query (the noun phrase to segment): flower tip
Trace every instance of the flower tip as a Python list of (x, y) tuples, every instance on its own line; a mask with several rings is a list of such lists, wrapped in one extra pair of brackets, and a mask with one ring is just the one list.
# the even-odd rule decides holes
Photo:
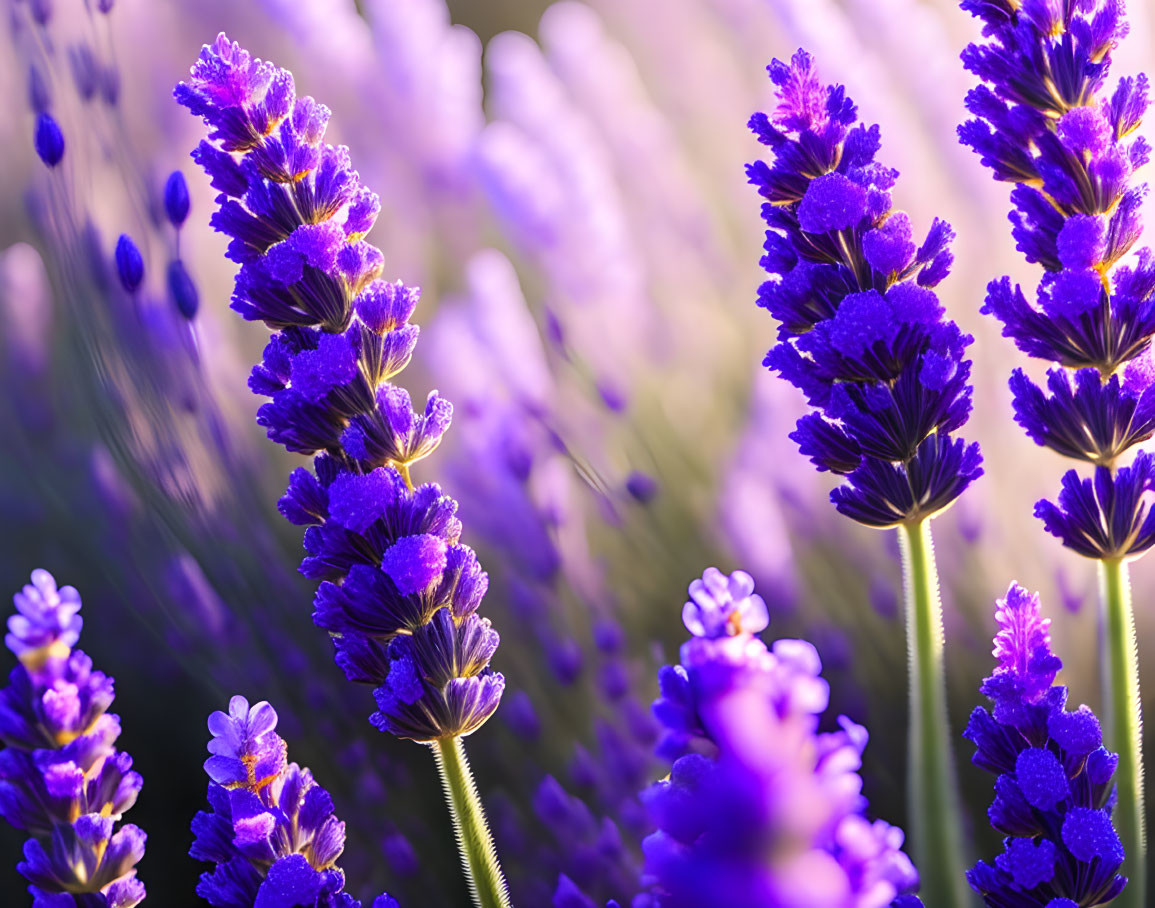
[(129, 295), (135, 294), (143, 281), (144, 269), (143, 258), (136, 244), (128, 234), (120, 234), (115, 249), (114, 256), (117, 273), (122, 286)]
[(187, 218), (190, 208), (190, 199), (186, 180), (180, 170), (175, 170), (168, 176), (164, 189), (163, 203), (166, 215), (175, 228), (180, 228)]
[(682, 613), (683, 624), (690, 633), (698, 637), (715, 638), (759, 633), (769, 625), (769, 612), (764, 600), (754, 592), (754, 579), (745, 571), (736, 571), (727, 576), (715, 567), (706, 568), (701, 578), (693, 580), (689, 587), (690, 600), (685, 603)]
[(34, 146), (37, 154), (44, 163), (50, 168), (55, 168), (63, 158), (65, 149), (65, 141), (61, 130), (55, 119), (45, 111), (39, 115), (37, 119), (34, 136)]
[(194, 281), (188, 272), (182, 260), (176, 259), (169, 263), (166, 272), (166, 277), (169, 293), (177, 309), (184, 318), (191, 321), (196, 315), (199, 308), (199, 292)]
[(80, 594), (71, 586), (58, 587), (54, 578), (47, 570), (37, 569), (31, 573), (31, 582), (12, 598), (17, 613), (8, 618), (5, 645), (28, 667), (40, 666), (49, 658), (66, 658), (78, 640), (84, 622), (79, 613), (81, 606)]

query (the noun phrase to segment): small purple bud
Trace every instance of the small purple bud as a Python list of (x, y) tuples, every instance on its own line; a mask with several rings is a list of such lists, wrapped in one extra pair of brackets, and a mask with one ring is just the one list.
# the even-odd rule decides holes
[(30, 5), (30, 11), (33, 19), (38, 25), (43, 26), (47, 25), (52, 15), (53, 9), (51, 0), (31, 0)]
[(117, 242), (114, 254), (117, 272), (121, 283), (127, 293), (135, 294), (142, 283), (144, 272), (144, 264), (140, 251), (129, 235), (121, 234)]
[(42, 161), (51, 168), (56, 167), (63, 158), (65, 147), (64, 138), (59, 126), (51, 115), (45, 112), (38, 116), (35, 130), (34, 141), (35, 150)]
[(191, 320), (195, 317), (199, 306), (199, 294), (196, 286), (181, 260), (177, 259), (169, 263), (167, 270), (167, 281), (170, 295), (180, 312), (186, 319)]
[(580, 674), (582, 669), (582, 651), (576, 641), (571, 638), (558, 638), (547, 648), (546, 656), (556, 678), (564, 685), (572, 684)]
[(644, 504), (648, 503), (657, 495), (659, 488), (657, 480), (647, 474), (634, 470), (627, 478), (625, 485), (627, 492), (638, 502)]
[(565, 346), (565, 330), (558, 316), (554, 313), (552, 309), (546, 309), (545, 314), (546, 332), (546, 336), (550, 343), (559, 350), (563, 350)]
[(100, 68), (91, 48), (85, 44), (79, 44), (69, 47), (69, 61), (74, 83), (78, 93), (84, 102), (88, 102), (92, 100), (96, 93), (100, 79)]
[(615, 383), (607, 379), (602, 379), (597, 386), (600, 397), (607, 408), (614, 413), (620, 413), (625, 410), (628, 402), (626, 396)]
[(398, 831), (387, 836), (382, 843), (382, 850), (392, 872), (398, 876), (406, 877), (414, 875), (420, 868), (419, 862), (411, 844), (405, 836)]
[(607, 662), (601, 669), (598, 681), (601, 692), (607, 701), (614, 702), (618, 701), (628, 692), (629, 680), (625, 667), (619, 660)]
[(119, 101), (121, 85), (120, 72), (114, 64), (99, 68), (99, 87), (101, 95), (107, 106), (115, 107)]
[(612, 654), (620, 651), (624, 643), (624, 633), (620, 625), (612, 619), (605, 619), (595, 624), (593, 630), (593, 638), (596, 646), (603, 653)]
[(97, 5), (98, 11), (103, 14), (108, 14), (112, 9), (114, 5), (114, 0), (98, 0)]
[(164, 207), (166, 215), (173, 226), (179, 229), (187, 218), (190, 207), (190, 200), (187, 184), (181, 170), (175, 170), (169, 176), (164, 187)]
[(540, 739), (541, 727), (540, 721), (529, 697), (524, 691), (517, 691), (506, 700), (502, 713), (502, 717), (514, 734), (524, 741), (532, 743)]

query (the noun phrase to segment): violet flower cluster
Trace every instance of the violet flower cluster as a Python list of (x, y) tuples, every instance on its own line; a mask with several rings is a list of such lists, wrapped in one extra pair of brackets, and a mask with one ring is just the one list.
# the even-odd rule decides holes
[(488, 666), (499, 640), (489, 622), (476, 614), (488, 582), (472, 550), (461, 543), (455, 502), (433, 484), (411, 486), (409, 467), (435, 450), (451, 420), (452, 406), (433, 391), (420, 414), (414, 412), (407, 392), (389, 382), (410, 360), (419, 330), (408, 322), (418, 300), (418, 290), (382, 281), (383, 254), (363, 239), (379, 211), (378, 197), (361, 184), (345, 147), (322, 142), (330, 111), (309, 97), (296, 97), (292, 74), (253, 57), (223, 35), (204, 50), (175, 97), (212, 128), (193, 154), (220, 194), (212, 225), (232, 238), (227, 255), (240, 266), (231, 306), (247, 319), (262, 321), (275, 331), (249, 381), (253, 391), (270, 398), (257, 415), (270, 438), (294, 452), (315, 455), (314, 470), (295, 469), (279, 509), (292, 523), (306, 527), (303, 575), (322, 582), (315, 598), (314, 622), (334, 637), (337, 662), (350, 680), (372, 684), (379, 709), (371, 719), (376, 727), (402, 737), (424, 742), (469, 734), (486, 721), (499, 703), (505, 680)]
[(880, 129), (857, 123), (857, 110), (841, 86), (821, 84), (809, 54), (800, 50), (788, 64), (775, 60), (768, 69), (780, 102), (772, 115), (755, 114), (749, 124), (761, 142), (774, 151), (773, 165), (760, 161), (746, 166), (749, 179), (765, 200), (761, 210), (768, 227), (762, 264), (772, 277), (760, 287), (758, 302), (779, 321), (779, 341), (763, 362), (802, 391), (815, 411), (803, 417), (791, 437), (819, 469), (846, 476), (847, 482), (830, 493), (839, 512), (869, 526), (882, 527), (917, 521), (950, 505), (982, 471), (979, 447), (950, 436), (966, 422), (971, 408), (970, 363), (963, 355), (972, 338), (947, 319), (932, 289), (947, 276), (953, 258), (948, 246), (955, 235), (947, 223), (936, 219), (922, 244), (915, 243), (910, 217), (891, 208), (890, 190), (899, 174), (874, 160), (880, 146)]
[(58, 588), (52, 574), (36, 569), (22, 592), (14, 597), (17, 614), (9, 618), (5, 645), (20, 659), (0, 697), (0, 812), (11, 825), (30, 834), (18, 871), (28, 880), (36, 908), (131, 908), (145, 899), (145, 888), (134, 870), (144, 853), (146, 834), (134, 824), (117, 825), (136, 800), (143, 782), (130, 756), (114, 746), (121, 730), (118, 716), (107, 712), (114, 699), (113, 679), (93, 669), (90, 657), (75, 648), (82, 627), (80, 594), (70, 586)]
[[(211, 905), (223, 908), (308, 905), (314, 908), (360, 908), (361, 902), (344, 891), (345, 875), (336, 864), (345, 846), (345, 824), (335, 817), (332, 797), (314, 779), (310, 771), (287, 761), (287, 743), (276, 733), (277, 713), (267, 701), (252, 705), (241, 695), (230, 699), (229, 712), (214, 712), (207, 723), (212, 736), (205, 768), (211, 780), (207, 794), (211, 812), (198, 812), (191, 827), (196, 838), (189, 855), (218, 865), (202, 875), (195, 891)], [(373, 900), (373, 908), (397, 908), (397, 902), (385, 893)]]
[(993, 652), (999, 663), (980, 688), (993, 704), (992, 710), (975, 707), (964, 733), (977, 747), (972, 762), (997, 776), (994, 801), (988, 812), (992, 827), (1006, 835), (1003, 852), (992, 865), (981, 861), (967, 875), (972, 888), (993, 908), (1097, 906), (1107, 904), (1123, 890), (1127, 879), (1117, 874), (1125, 855), (1111, 818), (1116, 793), (1113, 778), (1119, 757), (1105, 749), (1099, 721), (1086, 705), (1073, 712), (1066, 710), (1067, 687), (1052, 683), (1063, 662), (1050, 650), (1049, 619), (1042, 619), (1039, 598), (1013, 583), (995, 613), (1000, 627)]
[(1147, 76), (1122, 78), (1108, 98), (1105, 89), (1113, 49), (1127, 31), (1122, 3), (1103, 0), (1058, 4), (963, 1), (961, 7), (982, 20), (984, 39), (963, 51), (964, 66), (984, 82), (967, 94), (967, 108), (976, 117), (960, 127), (960, 140), (976, 152), (997, 180), (1013, 183), (1011, 221), (1018, 250), (1045, 269), (1033, 306), (1007, 276), (990, 283), (983, 311), (1001, 320), (1006, 335), (1027, 355), (1057, 364), (1048, 371), (1046, 392), (1017, 368), (1010, 379), (1016, 419), (1035, 443), (1095, 466), (1094, 479), (1081, 479), (1074, 469), (1065, 474), (1057, 503), (1039, 501), (1034, 512), (1064, 545), (1089, 558), (1112, 559), (1141, 554), (1155, 543), (1155, 515), (1150, 514), (1143, 495), (1155, 489), (1155, 458), (1141, 451), (1127, 467), (1118, 462), (1128, 450), (1155, 434), (1155, 368), (1147, 351), (1155, 330), (1155, 258), (1146, 247), (1131, 265), (1118, 266), (1142, 234), (1141, 207), (1147, 189), (1132, 176), (1151, 157), (1148, 142), (1134, 134), (1149, 103)]
[(768, 625), (768, 612), (749, 575), (739, 570), (728, 577), (713, 567), (692, 584), (682, 619), (693, 636), (681, 648), (681, 665), (663, 667), (659, 675), (661, 694), (653, 710), (667, 730), (658, 750), (674, 762), (668, 779), (657, 783), (643, 795), (658, 830), (643, 841), (647, 873), (655, 879), (657, 904), (671, 908), (716, 904), (744, 908), (857, 908), (917, 905), (918, 874), (902, 849), (903, 831), (884, 822), (867, 820), (859, 767), (868, 736), (864, 728), (841, 716), (838, 731), (821, 733), (816, 730), (828, 704), (829, 691), (816, 650), (803, 640), (777, 640), (770, 649), (755, 635)]

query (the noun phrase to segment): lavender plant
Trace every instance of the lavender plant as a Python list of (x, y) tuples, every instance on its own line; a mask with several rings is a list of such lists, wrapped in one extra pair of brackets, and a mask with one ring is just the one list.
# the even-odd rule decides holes
[(828, 705), (829, 691), (816, 650), (806, 641), (781, 639), (768, 648), (756, 635), (768, 626), (768, 612), (749, 575), (739, 570), (727, 576), (712, 567), (690, 585), (682, 617), (691, 638), (681, 647), (681, 664), (664, 667), (659, 674), (661, 695), (652, 708), (666, 728), (661, 750), (673, 763), (669, 776), (644, 793), (657, 830), (643, 842), (647, 873), (654, 879), (657, 904), (666, 908), (721, 904), (743, 908), (774, 906), (918, 906), (919, 875), (902, 849), (902, 829), (864, 818), (867, 805), (858, 771), (868, 738), (866, 729), (841, 715), (837, 731), (818, 732), (819, 722)]
[(780, 103), (771, 115), (756, 113), (749, 123), (761, 142), (774, 151), (773, 165), (757, 162), (746, 167), (749, 179), (766, 201), (761, 211), (768, 227), (762, 265), (772, 276), (759, 290), (758, 303), (779, 321), (779, 343), (766, 355), (765, 364), (803, 392), (813, 411), (800, 419), (792, 437), (818, 469), (846, 477), (830, 494), (838, 512), (869, 527), (899, 527), (905, 581), (907, 636), (910, 665), (909, 806), (916, 862), (923, 868), (923, 889), (931, 905), (962, 906), (964, 898), (958, 864), (963, 849), (945, 695), (942, 618), (929, 518), (948, 507), (982, 472), (979, 447), (950, 436), (965, 423), (971, 409), (970, 362), (963, 357), (972, 338), (947, 319), (932, 289), (949, 273), (953, 230), (937, 218), (921, 245), (915, 243), (909, 216), (891, 209), (890, 191), (899, 174), (875, 161), (881, 131), (857, 123), (857, 111), (842, 87), (821, 83), (810, 55), (800, 50), (788, 64), (775, 60), (768, 69)]
[[(344, 891), (345, 875), (336, 864), (345, 846), (345, 824), (335, 817), (332, 798), (314, 779), (309, 770), (287, 761), (287, 743), (276, 733), (277, 713), (266, 700), (251, 706), (245, 697), (235, 696), (230, 700), (228, 713), (214, 712), (207, 723), (212, 734), (205, 769), (211, 780), (207, 794), (212, 811), (198, 813), (192, 824), (195, 840), (189, 855), (199, 860), (214, 862), (215, 869), (202, 875), (196, 893), (213, 906), (313, 905), (317, 908), (360, 908), (361, 903)], [(397, 908), (397, 901), (384, 893), (373, 900), (372, 908)]]
[(992, 865), (980, 861), (966, 877), (988, 906), (1045, 905), (1057, 908), (1111, 904), (1128, 883), (1118, 872), (1125, 852), (1110, 818), (1117, 791), (1113, 781), (1119, 758), (1104, 747), (1100, 724), (1086, 705), (1073, 712), (1065, 709), (1067, 688), (1053, 683), (1063, 663), (1050, 649), (1049, 620), (1042, 617), (1039, 598), (1013, 583), (1004, 599), (999, 601), (995, 613), (1000, 629), (993, 643), (998, 665), (980, 689), (993, 702), (992, 710), (976, 707), (963, 734), (975, 744), (974, 764), (996, 775), (995, 799), (988, 813), (993, 828), (1005, 834), (1004, 849)]
[(37, 569), (24, 589), (13, 597), (17, 613), (9, 618), (5, 645), (19, 660), (0, 696), (0, 812), (11, 825), (30, 834), (18, 870), (28, 881), (35, 905), (86, 908), (131, 908), (145, 899), (145, 888), (134, 870), (145, 851), (146, 834), (134, 824), (117, 824), (135, 802), (143, 784), (140, 774), (132, 770), (132, 757), (114, 747), (121, 730), (119, 717), (107, 712), (114, 699), (113, 679), (95, 670), (88, 655), (75, 648), (82, 627), (80, 594), (71, 586), (58, 587), (50, 573)]
[(1051, 363), (1045, 393), (1019, 368), (1010, 377), (1016, 420), (1036, 444), (1094, 466), (1093, 480), (1072, 469), (1064, 475), (1058, 501), (1039, 500), (1034, 513), (1066, 547), (1099, 563), (1102, 613), (1101, 664), (1109, 746), (1119, 753), (1119, 819), (1131, 882), (1120, 903), (1145, 905), (1146, 855), (1139, 676), (1128, 564), (1155, 544), (1155, 515), (1148, 513), (1148, 494), (1155, 489), (1155, 459), (1141, 451), (1127, 464), (1127, 452), (1155, 434), (1155, 374), (1148, 349), (1155, 330), (1151, 299), (1155, 286), (1155, 261), (1146, 247), (1129, 265), (1120, 264), (1142, 234), (1141, 207), (1147, 188), (1133, 177), (1151, 156), (1147, 140), (1134, 135), (1149, 104), (1147, 76), (1123, 77), (1108, 97), (1107, 82), (1112, 53), (1129, 29), (1122, 2), (1085, 2), (1061, 5), (963, 0), (960, 7), (982, 20), (984, 39), (963, 51), (963, 66), (983, 81), (965, 99), (973, 118), (958, 129), (961, 142), (973, 149), (998, 180), (1013, 183), (1011, 222), (1018, 251), (1045, 270), (1033, 306), (1008, 276), (991, 282), (982, 311), (1003, 323), (1003, 332), (1027, 355)]
[(277, 329), (249, 383), (253, 391), (272, 398), (257, 415), (270, 438), (295, 453), (314, 454), (314, 471), (297, 468), (279, 508), (291, 523), (307, 527), (302, 574), (322, 582), (315, 597), (314, 622), (333, 636), (336, 660), (349, 680), (373, 685), (378, 710), (370, 720), (382, 731), (432, 746), (452, 812), (464, 866), (477, 905), (508, 905), (506, 887), (461, 741), (495, 712), (504, 686), (503, 676), (488, 667), (499, 636), (476, 612), (489, 583), (471, 549), (461, 543), (455, 502), (430, 483), (414, 488), (410, 466), (433, 452), (449, 424), (453, 408), (433, 391), (422, 414), (414, 414), (408, 393), (389, 381), (409, 363), (419, 330), (407, 322), (419, 298), (416, 290), (381, 281), (382, 254), (361, 238), (372, 226), (380, 203), (350, 167), (347, 149), (322, 143), (330, 111), (308, 97), (296, 97), (291, 74), (253, 57), (223, 35), (205, 48), (175, 98), (212, 128), (193, 155), (220, 192), (212, 224), (232, 238), (227, 255), (240, 266), (232, 306), (243, 316)]

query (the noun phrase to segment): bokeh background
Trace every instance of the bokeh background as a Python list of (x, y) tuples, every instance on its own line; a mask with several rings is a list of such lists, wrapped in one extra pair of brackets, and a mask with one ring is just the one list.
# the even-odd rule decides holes
[[(227, 309), (234, 270), (209, 222), (213, 192), (188, 157), (203, 128), (172, 101), (171, 89), (219, 30), (295, 74), (298, 89), (333, 109), (328, 141), (341, 142), (384, 207), (371, 239), (386, 252), (386, 277), (422, 286), (422, 339), (404, 381), (417, 400), (434, 387), (456, 402), (455, 424), (442, 448), (416, 472), (460, 498), (466, 533), (492, 577), (486, 610), (504, 639), (495, 663), (510, 682), (499, 715), (469, 744), (519, 903), (546, 904), (558, 871), (583, 871), (596, 898), (632, 896), (645, 820), (634, 794), (666, 770), (650, 756), (656, 667), (676, 657), (686, 585), (707, 566), (751, 571), (773, 612), (770, 636), (807, 636), (822, 652), (836, 707), (872, 729), (864, 776), (874, 815), (904, 823), (905, 660), (895, 539), (842, 520), (825, 499), (831, 482), (813, 472), (786, 437), (801, 410), (800, 396), (759, 367), (776, 327), (754, 304), (763, 231), (742, 166), (762, 153), (744, 122), (772, 102), (764, 65), (804, 45), (883, 130), (882, 161), (903, 171), (894, 197), (923, 231), (937, 215), (957, 228), (955, 273), (939, 290), (950, 315), (974, 336), (975, 412), (963, 435), (983, 443), (987, 475), (934, 525), (946, 607), (952, 723), (960, 733), (989, 666), (994, 601), (1014, 579), (1043, 593), (1073, 701), (1098, 706), (1094, 568), (1046, 535), (1030, 511), (1069, 465), (1033, 445), (1012, 422), (1006, 377), (1025, 360), (980, 312), (986, 282), (1007, 272), (1034, 286), (1010, 239), (1007, 194), (954, 139), (969, 81), (957, 57), (976, 29), (948, 0), (454, 0), (117, 0), (106, 15), (90, 0), (5, 0), (9, 32), (0, 57), (0, 342), (0, 513), (0, 589), (15, 591), (39, 565), (83, 593), (84, 647), (117, 682), (123, 739), (146, 783), (132, 818), (150, 833), (140, 872), (156, 905), (196, 905), (188, 823), (204, 798), (205, 716), (236, 692), (277, 705), (291, 753), (331, 789), (350, 834), (344, 865), (354, 892), (392, 891), (406, 905), (466, 905), (444, 809), (425, 748), (381, 736), (367, 724), (371, 695), (344, 683), (310, 617), (311, 585), (295, 574), (301, 538), (274, 510), (294, 459), (264, 439), (245, 380), (267, 333)], [(63, 128), (68, 149), (61, 169), (50, 174), (32, 152), (33, 109), (47, 104)], [(131, 233), (146, 256), (146, 291), (131, 301), (116, 284), (111, 253), (119, 233)], [(1116, 55), (1118, 72), (1137, 72), (1155, 48), (1149, 4), (1131, 0), (1132, 35)], [(1133, 572), (1144, 675), (1151, 689), (1154, 568), (1140, 563)], [(991, 852), (983, 818), (990, 787), (960, 738), (957, 752), (980, 851)], [(178, 237), (158, 205), (165, 177), (182, 169), (193, 193), (192, 214)], [(20, 904), (19, 835), (0, 829), (0, 902)], [(163, 275), (178, 257), (195, 280), (201, 306), (192, 321), (177, 312)]]

